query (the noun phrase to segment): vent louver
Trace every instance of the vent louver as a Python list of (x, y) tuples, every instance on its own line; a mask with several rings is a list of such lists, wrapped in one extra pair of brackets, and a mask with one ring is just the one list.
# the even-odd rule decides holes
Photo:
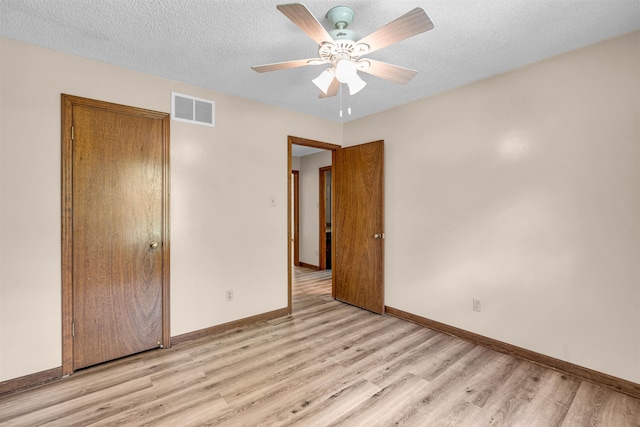
[(172, 120), (180, 121), (208, 126), (215, 127), (215, 105), (214, 101), (199, 98), (174, 92), (172, 92), (171, 113)]

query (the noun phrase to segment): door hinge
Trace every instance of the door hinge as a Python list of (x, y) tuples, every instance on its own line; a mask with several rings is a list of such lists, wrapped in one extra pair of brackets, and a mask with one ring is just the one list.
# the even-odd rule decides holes
[(74, 140), (74, 128), (72, 125), (71, 130), (71, 140)]
[(72, 336), (75, 336), (75, 324), (76, 323), (72, 322)]

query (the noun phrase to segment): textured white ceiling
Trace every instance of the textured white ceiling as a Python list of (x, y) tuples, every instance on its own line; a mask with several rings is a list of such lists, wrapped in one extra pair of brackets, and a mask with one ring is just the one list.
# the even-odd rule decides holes
[(0, 36), (66, 52), (329, 119), (342, 122), (362, 117), (541, 60), (640, 28), (640, 0), (308, 0), (305, 4), (324, 26), (329, 26), (324, 14), (333, 6), (343, 4), (354, 8), (355, 18), (350, 28), (365, 36), (415, 7), (423, 7), (435, 25), (435, 29), (370, 54), (371, 58), (419, 70), (418, 75), (407, 85), (399, 85), (363, 73), (367, 87), (350, 99), (353, 115), (338, 118), (339, 98), (318, 99), (318, 88), (310, 81), (323, 71), (326, 66), (312, 66), (260, 74), (250, 69), (252, 65), (315, 57), (317, 53), (317, 45), (275, 8), (287, 0), (0, 0)]

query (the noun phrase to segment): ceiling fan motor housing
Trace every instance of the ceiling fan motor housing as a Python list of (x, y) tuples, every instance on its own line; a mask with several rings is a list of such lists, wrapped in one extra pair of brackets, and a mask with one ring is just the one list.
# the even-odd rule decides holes
[(332, 44), (328, 43), (322, 45), (319, 50), (319, 56), (328, 62), (333, 63), (342, 59), (357, 60), (363, 54), (367, 52), (360, 47), (356, 47), (355, 41), (359, 39), (358, 35), (355, 31), (346, 28), (352, 23), (354, 17), (354, 13), (352, 9), (346, 6), (335, 6), (327, 12), (326, 17), (335, 29), (330, 31), (329, 34), (336, 43)]
[(352, 22), (354, 17), (354, 13), (352, 9), (346, 6), (336, 6), (331, 9), (327, 12), (326, 17), (335, 29), (344, 29), (348, 27)]
[(348, 29), (337, 29), (329, 31), (329, 33), (333, 39), (334, 40), (349, 40), (354, 41), (358, 39), (360, 39), (359, 38), (356, 32), (352, 30)]

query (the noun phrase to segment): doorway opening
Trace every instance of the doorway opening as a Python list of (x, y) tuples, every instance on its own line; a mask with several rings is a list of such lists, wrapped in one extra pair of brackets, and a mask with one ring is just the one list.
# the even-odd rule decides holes
[[(296, 265), (296, 240), (299, 248), (301, 236), (305, 233), (300, 229), (301, 218), (299, 201), (304, 188), (298, 183), (298, 193), (296, 198), (295, 178), (297, 174), (294, 173), (293, 158), (292, 154), (294, 146), (310, 147), (322, 150), (331, 150), (331, 166), (335, 157), (335, 151), (341, 147), (339, 145), (333, 144), (291, 136), (288, 136), (288, 166), (287, 173), (289, 182), (288, 183), (288, 261), (288, 312), (291, 313), (293, 308), (292, 295), (292, 285), (294, 269), (305, 265), (304, 261), (300, 259), (300, 249), (298, 249), (298, 256)], [(320, 227), (320, 231), (324, 240), (324, 244), (320, 244), (318, 250), (319, 259), (325, 259), (325, 269), (326, 267), (326, 227)], [(333, 274), (331, 272), (332, 282), (332, 298), (334, 295)], [(332, 241), (334, 237), (330, 235), (329, 248), (333, 247)], [(330, 255), (329, 262), (330, 266), (335, 264)], [(324, 250), (323, 257), (319, 251)], [(333, 210), (332, 203), (329, 209)], [(296, 219), (296, 210), (299, 216)], [(326, 217), (321, 220), (326, 222)], [(318, 210), (320, 207), (318, 203)]]
[(332, 221), (332, 166), (328, 166), (319, 168), (319, 257), (319, 270), (330, 270), (332, 265), (331, 259)]
[(290, 213), (292, 220), (290, 231), (292, 235), (290, 241), (291, 249), (293, 256), (292, 262), (293, 266), (300, 266), (300, 256), (299, 252), (300, 248), (300, 213), (299, 215), (300, 209), (299, 200), (300, 194), (299, 187), (299, 170), (291, 170), (291, 183), (290, 187), (291, 195), (291, 206), (292, 211)]

